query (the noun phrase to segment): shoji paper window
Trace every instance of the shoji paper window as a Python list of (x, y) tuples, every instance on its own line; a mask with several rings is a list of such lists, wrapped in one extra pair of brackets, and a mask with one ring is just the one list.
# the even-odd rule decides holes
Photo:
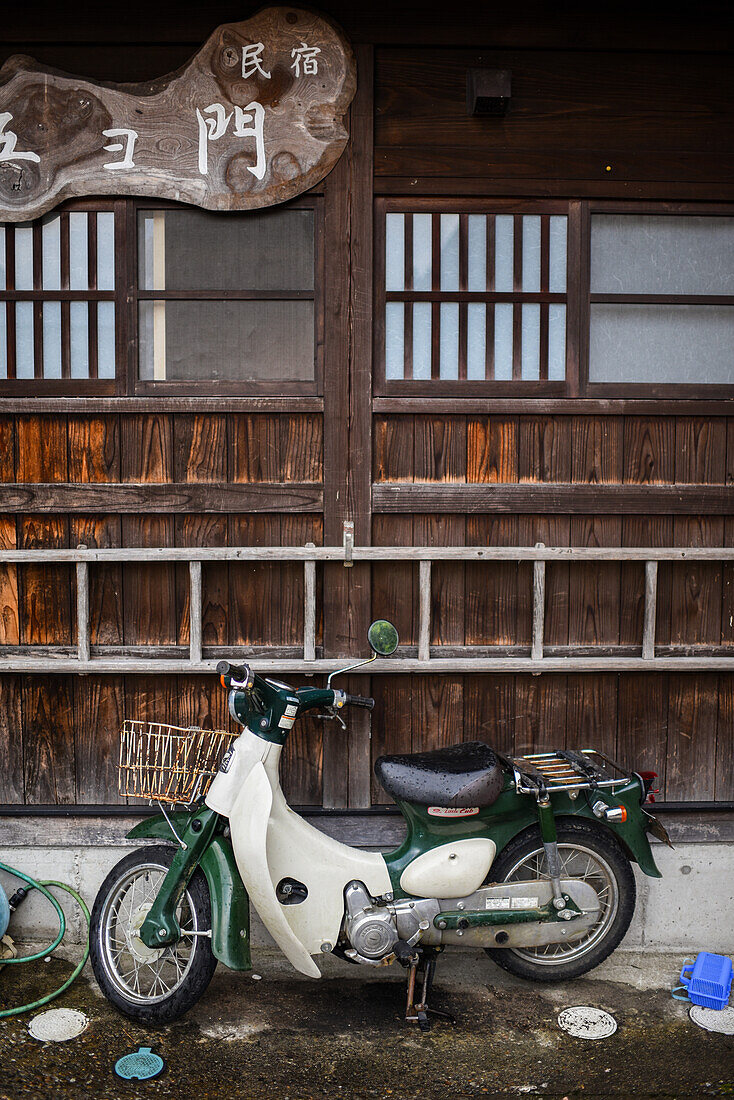
[(385, 212), (384, 295), (384, 365), (386, 381), (560, 382), (565, 379), (566, 345), (567, 218), (564, 214), (461, 212), (406, 212), (389, 209)]
[(115, 215), (113, 209), (93, 210), (84, 209), (51, 214), (30, 224), (0, 225), (0, 378), (6, 380), (34, 380), (115, 379)]

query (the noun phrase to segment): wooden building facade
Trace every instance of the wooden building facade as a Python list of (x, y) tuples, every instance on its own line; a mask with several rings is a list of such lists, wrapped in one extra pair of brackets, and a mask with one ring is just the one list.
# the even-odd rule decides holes
[[(71, 200), (35, 223), (4, 227), (0, 254), (0, 544), (1, 548), (342, 546), (345, 521), (353, 522), (355, 546), (734, 548), (734, 90), (724, 5), (661, 24), (655, 15), (608, 13), (591, 26), (584, 6), (520, 5), (518, 14), (478, 13), (474, 4), (433, 16), (387, 7), (358, 10), (336, 1), (322, 8), (343, 26), (356, 51), (358, 78), (347, 149), (321, 186), (271, 212), (213, 215), (183, 205), (122, 197)], [(516, 753), (583, 743), (600, 748), (627, 765), (658, 770), (663, 800), (734, 807), (734, 673), (720, 660), (734, 655), (734, 559), (659, 562), (654, 636), (657, 658), (697, 658), (698, 666), (625, 668), (620, 661), (640, 657), (645, 617), (645, 565), (609, 557), (602, 561), (550, 561), (545, 571), (545, 650), (554, 671), (398, 671), (351, 678), (352, 689), (378, 699), (371, 720), (353, 718), (349, 734), (316, 719), (295, 729), (286, 752), (286, 792), (296, 806), (357, 809), (386, 801), (370, 775), (377, 755), (479, 739)], [(75, 565), (7, 562), (0, 551), (0, 662), (5, 661), (0, 693), (0, 801), (5, 808), (118, 805), (116, 766), (119, 730), (124, 716), (216, 727), (229, 722), (219, 679), (204, 671), (112, 673), (20, 670), (30, 646), (76, 652), (78, 603)], [(21, 11), (9, 15), (1, 57), (28, 52), (52, 67), (104, 80), (143, 82), (181, 65), (217, 25), (250, 14), (216, 3), (170, 20), (135, 5), (124, 15), (53, 16), (42, 27)], [(534, 569), (530, 562), (457, 560), (432, 565), (430, 656), (531, 657)], [(304, 571), (297, 563), (217, 561), (202, 565), (202, 662), (248, 647), (254, 657), (293, 659), (304, 652)], [(90, 654), (184, 657), (190, 642), (189, 572), (184, 562), (89, 566)], [(406, 659), (421, 655), (419, 564), (318, 564), (315, 653), (328, 659), (364, 654), (371, 617), (395, 620)], [(510, 108), (497, 118), (467, 112), (467, 71), (510, 70)], [(598, 654), (618, 664), (587, 672), (571, 663)]]

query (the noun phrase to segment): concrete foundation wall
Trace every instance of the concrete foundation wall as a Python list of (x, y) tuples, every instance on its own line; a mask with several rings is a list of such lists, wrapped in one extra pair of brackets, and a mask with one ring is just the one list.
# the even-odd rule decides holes
[[(638, 888), (638, 899), (635, 917), (621, 948), (630, 950), (679, 951), (685, 955), (694, 955), (701, 950), (729, 954), (734, 953), (734, 842), (678, 843), (674, 851), (656, 843), (653, 852), (664, 877), (660, 880), (649, 879), (635, 868)], [(57, 880), (67, 883), (79, 891), (91, 907), (100, 885), (113, 865), (136, 846), (125, 842), (74, 848), (67, 846), (12, 844), (4, 846), (0, 839), (0, 861), (24, 871), (35, 878)], [(46, 900), (33, 893), (11, 919), (10, 934), (19, 941), (50, 941), (56, 932), (55, 915)], [(83, 934), (83, 921), (71, 897), (57, 892), (68, 919), (67, 942), (80, 942)], [(273, 943), (253, 912), (252, 938), (255, 946)], [(10, 896), (17, 882), (0, 871), (0, 882)]]

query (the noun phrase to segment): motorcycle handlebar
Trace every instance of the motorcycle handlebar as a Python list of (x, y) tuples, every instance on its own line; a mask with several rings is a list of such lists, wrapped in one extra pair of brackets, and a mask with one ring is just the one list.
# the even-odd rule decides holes
[(370, 710), (374, 709), (375, 703), (374, 698), (369, 697), (365, 697), (347, 694), (345, 700), (345, 704), (364, 708)]
[(216, 667), (216, 671), (221, 678), (242, 683), (246, 683), (251, 679), (252, 675), (251, 670), (247, 664), (241, 665), (236, 665), (224, 660), (219, 662)]

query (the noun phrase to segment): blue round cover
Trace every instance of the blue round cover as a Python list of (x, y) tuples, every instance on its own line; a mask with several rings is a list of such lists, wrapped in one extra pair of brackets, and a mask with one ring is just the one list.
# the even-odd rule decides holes
[(120, 1077), (128, 1080), (133, 1079), (144, 1080), (157, 1076), (165, 1066), (162, 1058), (154, 1053), (147, 1047), (140, 1047), (137, 1051), (121, 1057), (115, 1064), (115, 1073)]

